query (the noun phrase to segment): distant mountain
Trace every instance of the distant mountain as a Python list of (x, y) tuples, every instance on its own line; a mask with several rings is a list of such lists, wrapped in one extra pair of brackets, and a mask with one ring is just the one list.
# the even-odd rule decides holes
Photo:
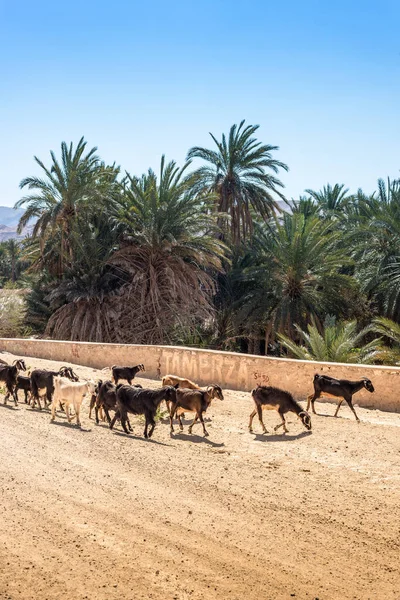
[(24, 212), (24, 209), (18, 209), (16, 210), (11, 207), (0, 206), (0, 225), (13, 226), (17, 226), (20, 218)]
[(22, 239), (32, 231), (32, 226), (29, 226), (20, 234), (17, 233), (17, 228), (20, 217), (24, 214), (24, 209), (15, 210), (11, 207), (0, 206), (0, 242), (5, 241), (9, 239)]

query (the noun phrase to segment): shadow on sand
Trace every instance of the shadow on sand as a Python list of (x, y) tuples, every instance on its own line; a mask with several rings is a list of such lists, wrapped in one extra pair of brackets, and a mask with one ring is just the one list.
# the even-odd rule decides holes
[(304, 431), (296, 435), (286, 434), (280, 434), (275, 432), (264, 434), (255, 434), (254, 441), (267, 442), (282, 442), (294, 440), (303, 438), (312, 435), (312, 431)]
[(156, 440), (152, 438), (144, 438), (144, 436), (139, 436), (135, 435), (132, 433), (127, 434), (124, 432), (113, 430), (112, 429), (112, 433), (117, 436), (121, 436), (126, 438), (129, 439), (150, 443), (163, 446), (172, 446), (169, 444), (167, 444)]
[(224, 447), (226, 445), (223, 443), (218, 443), (214, 442), (207, 437), (202, 436), (194, 434), (187, 434), (180, 432), (176, 432), (173, 434), (171, 434), (171, 438), (173, 438), (184, 441), (188, 441), (194, 443), (203, 443), (210, 446), (218, 448)]

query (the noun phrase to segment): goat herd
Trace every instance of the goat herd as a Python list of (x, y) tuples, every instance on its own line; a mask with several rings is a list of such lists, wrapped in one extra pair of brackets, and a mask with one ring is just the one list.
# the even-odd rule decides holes
[[(18, 402), (18, 390), (24, 390), (25, 402), (42, 410), (41, 398), (46, 408), (50, 406), (52, 422), (55, 418), (57, 408), (64, 410), (69, 424), (74, 417), (80, 427), (80, 412), (83, 399), (90, 395), (90, 419), (94, 408), (96, 423), (106, 418), (112, 430), (117, 420), (121, 421), (122, 427), (126, 433), (133, 431), (127, 414), (144, 415), (145, 419), (144, 438), (150, 438), (154, 430), (156, 414), (161, 402), (165, 400), (169, 415), (170, 431), (174, 432), (173, 420), (177, 417), (180, 430), (183, 430), (182, 417), (185, 412), (195, 413), (193, 421), (188, 429), (189, 434), (198, 419), (202, 424), (204, 436), (208, 436), (203, 417), (213, 399), (223, 400), (223, 392), (219, 385), (214, 384), (202, 389), (190, 380), (173, 375), (167, 375), (162, 378), (162, 387), (158, 389), (144, 389), (140, 384), (131, 384), (138, 372), (146, 370), (142, 364), (132, 367), (111, 366), (112, 380), (95, 382), (91, 380), (79, 381), (78, 377), (70, 367), (61, 367), (59, 371), (36, 369), (31, 372), (29, 377), (20, 375), (20, 371), (27, 371), (24, 359), (17, 359), (11, 366), (0, 360), (0, 381), (4, 382), (7, 392), (4, 399), (4, 405), (12, 395), (16, 406)], [(257, 413), (264, 434), (267, 432), (262, 419), (262, 410), (277, 410), (282, 422), (275, 427), (275, 431), (281, 427), (287, 432), (285, 413), (292, 412), (296, 414), (307, 430), (311, 430), (311, 418), (308, 412), (311, 403), (312, 411), (316, 415), (314, 403), (320, 396), (330, 396), (339, 398), (335, 417), (344, 399), (359, 422), (352, 403), (352, 396), (363, 388), (371, 392), (375, 391), (372, 383), (367, 377), (358, 381), (340, 380), (324, 375), (315, 374), (314, 379), (314, 393), (309, 396), (306, 411), (294, 399), (290, 393), (271, 386), (257, 386), (251, 393), (256, 407), (250, 416), (249, 431), (252, 432), (252, 422)], [(119, 384), (119, 380), (126, 380), (128, 385)], [(71, 417), (70, 410), (72, 406), (75, 414)], [(109, 411), (114, 411), (114, 417), (110, 417)]]

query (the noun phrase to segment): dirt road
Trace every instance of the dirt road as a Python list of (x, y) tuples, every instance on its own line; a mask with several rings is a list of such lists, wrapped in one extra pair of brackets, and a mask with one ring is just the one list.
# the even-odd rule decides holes
[[(17, 408), (0, 406), (0, 483), (2, 514), (0, 521), (0, 598), (14, 600), (76, 599), (250, 600), (309, 599), (400, 600), (400, 415), (357, 409), (362, 422), (357, 424), (346, 407), (341, 409), (341, 418), (333, 419), (333, 405), (316, 404), (323, 416), (313, 417), (313, 434), (307, 433), (294, 415), (288, 419), (289, 435), (249, 435), (246, 424), (253, 405), (249, 394), (226, 391), (224, 402), (215, 401), (210, 410), (209, 438), (202, 438), (200, 425), (196, 425), (192, 437), (186, 433), (170, 437), (168, 423), (158, 423), (151, 442), (142, 438), (143, 423), (132, 417), (134, 435), (126, 436), (118, 426), (115, 432), (88, 419), (86, 408), (82, 413), (82, 430), (67, 424), (61, 412), (53, 425), (48, 412), (33, 410), (21, 403)], [(99, 372), (76, 366), (79, 376), (99, 378)], [(267, 430), (279, 422), (278, 416), (270, 411), (265, 418)], [(30, 367), (58, 365), (50, 361), (27, 359)], [(153, 388), (157, 382), (140, 379)]]

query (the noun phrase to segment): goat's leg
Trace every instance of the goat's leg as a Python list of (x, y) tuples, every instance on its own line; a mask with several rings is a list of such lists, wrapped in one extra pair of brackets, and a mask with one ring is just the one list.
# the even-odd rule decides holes
[(199, 418), (202, 424), (203, 428), (203, 432), (205, 437), (208, 437), (209, 435), (206, 429), (203, 417), (203, 413), (201, 411), (199, 414)]
[[(127, 418), (127, 414), (125, 410), (122, 412), (121, 413), (121, 417), (120, 415), (121, 422), (124, 432), (128, 434), (130, 433), (126, 425)], [(147, 420), (146, 422), (146, 428), (147, 426)]]
[(283, 427), (284, 433), (288, 433), (288, 428), (287, 430), (285, 418), (283, 413), (279, 412), (278, 413), (281, 418), (281, 420), (282, 422), (276, 426), (275, 425), (274, 431), (276, 431), (281, 427)]
[(360, 419), (358, 417), (352, 404), (352, 398), (350, 395), (350, 398), (345, 398), (346, 401), (354, 415), (357, 422), (360, 422)]
[(133, 430), (128, 416), (126, 416), (126, 419), (129, 430), (131, 433)]
[(198, 421), (196, 420), (200, 417), (199, 416), (197, 412), (193, 420), (193, 421), (189, 427), (188, 428), (188, 433), (190, 434), (192, 433), (192, 429), (193, 425)]
[(77, 426), (80, 427), (81, 427), (80, 416), (80, 411), (81, 405), (79, 402), (76, 404), (74, 404), (74, 408), (75, 412)]
[[(146, 415), (146, 421), (144, 433), (144, 437), (147, 438), (151, 438), (152, 435), (156, 424), (153, 416), (151, 415)], [(150, 429), (148, 432), (148, 426), (150, 423)]]
[(109, 424), (110, 429), (112, 430), (117, 419), (118, 418), (120, 417), (120, 414), (118, 410), (117, 410), (113, 418)]
[(73, 418), (71, 415), (70, 411), (70, 407), (68, 402), (65, 402), (64, 410), (67, 417), (68, 424), (69, 423), (71, 423)]
[(176, 413), (177, 408), (176, 405), (171, 402), (169, 410), (170, 424), (170, 432), (171, 434), (174, 433), (173, 420), (173, 418)]
[(307, 412), (309, 409), (310, 402), (311, 404), (313, 414), (317, 414), (315, 410), (315, 400), (319, 398), (321, 394), (321, 392), (319, 391), (315, 391), (313, 395), (310, 395), (307, 399)]
[(102, 408), (105, 414), (105, 418), (106, 418), (108, 423), (112, 422), (111, 421), (111, 418), (107, 407), (104, 405), (105, 406), (99, 408)]
[(263, 433), (268, 433), (268, 432), (263, 422), (262, 415), (262, 406), (258, 404), (257, 406), (257, 410), (259, 421), (262, 427), (263, 431)]
[(56, 409), (56, 403), (57, 402), (53, 401), (50, 407), (51, 411), (51, 421), (52, 423), (55, 419)]
[(183, 431), (183, 427), (182, 416), (183, 413), (180, 413), (177, 415), (179, 426), (180, 431)]
[(252, 424), (253, 419), (254, 417), (257, 413), (257, 409), (254, 409), (250, 416), (249, 424), (248, 428), (250, 433), (253, 433)]
[(337, 417), (339, 410), (344, 400), (344, 398), (343, 398), (339, 400), (334, 416), (335, 417)]
[(14, 389), (12, 394), (14, 399), (15, 406), (18, 406), (18, 398), (16, 390)]
[(94, 406), (95, 408), (96, 400), (97, 400), (96, 396), (92, 395), (91, 397), (89, 411), (89, 419), (93, 418), (91, 417)]

